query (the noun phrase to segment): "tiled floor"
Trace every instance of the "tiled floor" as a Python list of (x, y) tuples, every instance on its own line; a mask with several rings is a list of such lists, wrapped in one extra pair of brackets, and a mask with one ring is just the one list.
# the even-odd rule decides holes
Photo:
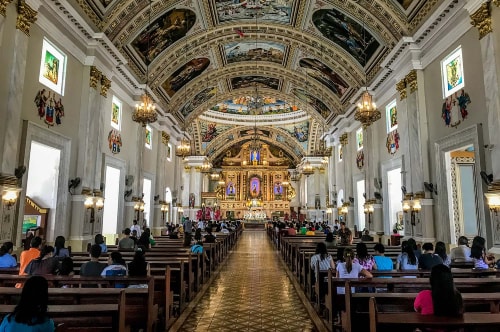
[(246, 230), (243, 234), (236, 247), (218, 276), (183, 324), (179, 331), (303, 331), (315, 331), (315, 328), (297, 294), (273, 248), (264, 231), (256, 231)]

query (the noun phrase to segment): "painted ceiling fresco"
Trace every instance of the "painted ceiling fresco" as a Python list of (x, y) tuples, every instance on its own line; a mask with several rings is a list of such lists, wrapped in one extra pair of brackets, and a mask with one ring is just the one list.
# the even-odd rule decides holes
[(315, 12), (312, 18), (313, 22), (316, 27), (324, 36), (344, 49), (359, 62), (363, 66), (367, 63), (380, 45), (378, 41), (360, 24), (346, 15), (335, 9), (323, 9)]
[(231, 125), (227, 125), (214, 122), (200, 121), (200, 130), (202, 145), (202, 149), (205, 150), (210, 142), (228, 130), (234, 127)]
[(248, 115), (251, 114), (267, 115), (287, 113), (298, 111), (297, 105), (292, 105), (282, 100), (278, 100), (272, 97), (264, 97), (256, 99), (254, 96), (243, 96), (231, 100), (227, 100), (212, 107), (211, 110), (224, 113)]
[(306, 68), (307, 74), (323, 84), (329, 88), (337, 97), (341, 98), (346, 91), (350, 86), (336, 73), (326, 65), (320, 61), (316, 59), (308, 58), (304, 58), (299, 61), (299, 67)]
[(331, 113), (327, 106), (321, 101), (317, 98), (312, 95), (308, 92), (302, 89), (293, 88), (291, 92), (302, 101), (306, 102), (314, 108), (323, 118), (327, 118)]
[(261, 76), (242, 76), (236, 77), (230, 79), (232, 90), (243, 88), (252, 87), (270, 88), (277, 90), (279, 89), (279, 79)]
[(193, 26), (196, 20), (196, 15), (192, 11), (185, 9), (172, 9), (150, 24), (150, 28), (146, 28), (136, 37), (132, 43), (133, 48), (139, 53), (144, 61), (147, 59), (149, 63), (154, 60), (159, 54), (175, 42), (184, 37)]
[(214, 96), (216, 95), (217, 89), (215, 86), (210, 87), (206, 88), (197, 94), (192, 100), (187, 102), (181, 107), (180, 112), (184, 117), (186, 117), (195, 109), (201, 105), (206, 102)]
[(284, 24), (290, 24), (293, 10), (293, 6), (296, 1), (286, 0), (234, 0), (230, 1), (226, 0), (214, 0), (215, 7), (214, 8), (219, 23), (225, 23), (237, 21), (255, 21), (256, 19), (261, 22), (270, 22)]
[(283, 135), (279, 134), (276, 135), (276, 140), (281, 143), (283, 143), (290, 139), (290, 136), (297, 141), (302, 147), (306, 152), (309, 139), (309, 121), (303, 121), (305, 122), (296, 123), (288, 125), (283, 125), (279, 127), (287, 132), (289, 136), (287, 137)]
[(190, 61), (173, 73), (162, 85), (163, 88), (167, 94), (171, 97), (178, 91), (186, 84), (193, 79), (200, 75), (210, 64), (210, 60), (206, 58), (198, 58)]
[(234, 42), (224, 45), (224, 50), (226, 61), (228, 64), (245, 61), (267, 61), (280, 64), (283, 64), (286, 46), (280, 43), (270, 42)]

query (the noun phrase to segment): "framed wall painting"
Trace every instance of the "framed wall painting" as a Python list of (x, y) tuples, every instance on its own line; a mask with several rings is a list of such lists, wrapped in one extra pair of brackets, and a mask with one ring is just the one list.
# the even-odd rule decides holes
[(396, 100), (394, 100), (386, 106), (386, 119), (387, 133), (389, 133), (395, 130), (398, 126), (397, 113)]
[(42, 45), (42, 50), (39, 79), (39, 82), (62, 96), (64, 95), (65, 78), (66, 70), (66, 65), (67, 59), (66, 55), (62, 52), (45, 38), (44, 37)]
[(359, 128), (356, 132), (356, 143), (357, 151), (359, 151), (363, 149), (363, 128)]
[(146, 125), (145, 130), (145, 147), (149, 149), (152, 149), (152, 128), (148, 125)]
[(121, 126), (122, 102), (118, 99), (114, 95), (112, 99), (111, 120), (111, 127), (115, 129), (120, 130)]
[(449, 55), (441, 61), (441, 71), (443, 86), (443, 94), (444, 98), (446, 98), (464, 87), (464, 83), (463, 60), (461, 46), (460, 46)]

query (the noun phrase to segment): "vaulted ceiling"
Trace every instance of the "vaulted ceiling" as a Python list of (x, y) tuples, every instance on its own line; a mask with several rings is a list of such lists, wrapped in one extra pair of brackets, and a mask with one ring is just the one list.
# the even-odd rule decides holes
[(149, 84), (161, 109), (173, 115), (180, 126), (190, 132), (196, 153), (207, 155), (214, 160), (220, 159), (226, 150), (245, 143), (251, 138), (254, 125), (258, 123), (262, 139), (272, 146), (282, 149), (293, 164), (302, 156), (308, 155), (317, 147), (322, 132), (351, 106), (350, 101), (358, 90), (377, 75), (382, 61), (401, 38), (411, 34), (439, 1), (432, 0), (181, 0), (77, 0), (77, 8), (94, 28), (104, 32), (126, 59), (128, 68), (138, 81), (144, 83), (147, 69), (149, 63)]

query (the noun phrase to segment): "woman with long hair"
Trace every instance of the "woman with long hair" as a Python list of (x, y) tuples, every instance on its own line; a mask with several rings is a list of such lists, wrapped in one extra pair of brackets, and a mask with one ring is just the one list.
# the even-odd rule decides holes
[(33, 276), (27, 280), (22, 290), (19, 302), (12, 313), (5, 316), (0, 326), (0, 331), (10, 332), (23, 331), (49, 331), (51, 332), (55, 330), (54, 322), (49, 317), (47, 313), (48, 297), (48, 283), (46, 279), (41, 276)]
[(435, 254), (439, 256), (442, 260), (444, 265), (448, 267), (450, 267), (451, 261), (450, 257), (446, 252), (446, 246), (444, 242), (440, 241), (436, 243), (435, 248)]
[(402, 253), (398, 255), (396, 263), (396, 269), (399, 270), (417, 270), (418, 268), (418, 260), (415, 254), (413, 247), (409, 242), (410, 241), (403, 241), (401, 246), (402, 250)]
[(70, 255), (69, 251), (66, 247), (65, 249), (65, 238), (62, 236), (57, 236), (55, 240), (55, 245), (54, 243), (55, 250), (54, 257), (64, 258), (65, 257), (69, 257)]
[(364, 269), (370, 271), (374, 269), (376, 270), (377, 266), (373, 257), (373, 256), (368, 254), (368, 250), (366, 244), (362, 242), (358, 243), (357, 242), (356, 249), (357, 256), (354, 260), (354, 262), (358, 262)]
[(149, 228), (145, 228), (138, 240), (137, 243), (138, 246), (143, 246), (146, 250), (150, 248), (150, 240), (151, 232)]
[[(329, 271), (327, 270), (331, 268), (331, 269), (335, 270), (335, 264), (333, 258), (328, 254), (326, 246), (324, 242), (318, 242), (316, 248), (315, 253), (316, 254), (311, 257), (310, 262), (311, 270), (312, 268), (315, 272), (317, 263), (319, 263), (319, 271)], [(318, 276), (315, 277), (318, 278)]]
[(9, 241), (10, 242), (5, 242), (0, 248), (0, 268), (5, 268), (16, 267), (17, 265), (16, 259), (12, 256), (13, 248), (13, 243)]
[(430, 315), (450, 317), (460, 316), (463, 312), (463, 303), (461, 295), (456, 288), (455, 288), (451, 271), (448, 267), (442, 264), (439, 264), (432, 267), (430, 279), (431, 290), (422, 290), (417, 296), (414, 302), (414, 306), (415, 310), (423, 315)]
[(474, 264), (474, 268), (479, 269), (487, 269), (489, 266), (489, 264), (494, 264), (495, 260), (493, 256), (487, 255), (485, 247), (485, 238), (478, 236), (474, 237), (471, 249), (471, 256), (473, 260)]
[(54, 257), (54, 247), (45, 245), (42, 249), (38, 258), (32, 260), (26, 267), (24, 272), (30, 275), (42, 275), (57, 274), (59, 267), (59, 261), (57, 257)]
[[(339, 262), (337, 265), (337, 269), (336, 278), (358, 278), (362, 276), (366, 278), (372, 278), (372, 274), (367, 270), (362, 267), (359, 263), (354, 261), (355, 257), (353, 250), (350, 248), (345, 248), (343, 254), (344, 262)], [(345, 294), (345, 287), (337, 287), (337, 294)], [(355, 292), (354, 287), (353, 287), (351, 292)]]
[(136, 250), (134, 254), (133, 260), (129, 263), (128, 264), (128, 268), (129, 276), (146, 276), (147, 274), (147, 263), (145, 259), (145, 249), (143, 246), (139, 246)]
[(107, 247), (105, 243), (104, 242), (104, 238), (102, 234), (96, 234), (95, 237), (95, 244), (97, 244), (101, 247), (101, 251), (102, 253), (106, 253), (107, 251)]

